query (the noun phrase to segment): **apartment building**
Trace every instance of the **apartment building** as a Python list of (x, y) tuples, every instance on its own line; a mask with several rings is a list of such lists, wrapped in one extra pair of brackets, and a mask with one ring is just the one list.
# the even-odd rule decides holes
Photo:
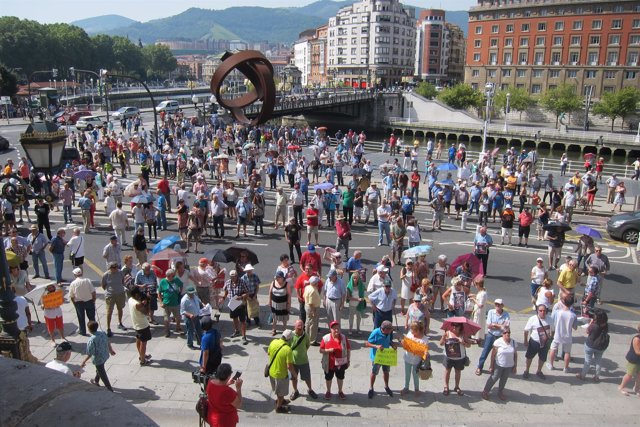
[(361, 88), (372, 86), (385, 87), (395, 85), (412, 78), (414, 70), (416, 29), (415, 24), (415, 8), (405, 6), (397, 0), (361, 0), (339, 10), (336, 16), (329, 19), (327, 34), (327, 70), (329, 80), (335, 83)]
[(612, 92), (628, 86), (640, 87), (640, 0), (601, 1), (589, 0), (479, 0), (478, 5), (470, 9), (465, 74), (465, 81), (474, 87), (481, 88), (488, 82), (492, 82), (502, 89), (510, 86), (526, 88), (531, 94), (540, 94), (563, 83), (575, 85), (583, 95), (591, 91), (594, 97), (599, 98), (603, 92)]

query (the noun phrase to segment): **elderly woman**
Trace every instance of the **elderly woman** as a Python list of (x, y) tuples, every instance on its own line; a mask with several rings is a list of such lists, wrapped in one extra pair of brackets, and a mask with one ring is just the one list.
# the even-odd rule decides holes
[(445, 384), (443, 392), (445, 396), (449, 395), (449, 385), (451, 370), (455, 368), (455, 386), (454, 390), (460, 397), (464, 394), (460, 387), (461, 372), (464, 370), (467, 358), (466, 352), (466, 348), (470, 347), (471, 343), (468, 338), (464, 335), (464, 324), (453, 324), (452, 328), (444, 332), (440, 341), (440, 345), (444, 346), (445, 354), (443, 363), (445, 367)]
[[(229, 364), (224, 363), (217, 367), (215, 377), (211, 379), (207, 385), (206, 392), (208, 400), (208, 408), (207, 421), (210, 426), (217, 426), (232, 427), (237, 425), (239, 421), (238, 414), (238, 410), (242, 404), (242, 378), (231, 377), (233, 370)], [(235, 391), (229, 386), (235, 385)]]
[(17, 266), (10, 267), (10, 272), (11, 288), (13, 292), (16, 296), (23, 296), (27, 293), (33, 289), (33, 287), (29, 280), (28, 274), (26, 270), (22, 270)]
[(546, 319), (546, 315), (549, 310), (547, 306), (541, 304), (536, 307), (536, 314), (530, 317), (524, 329), (524, 344), (527, 348), (525, 356), (526, 362), (525, 370), (523, 374), (523, 378), (529, 378), (529, 370), (534, 357), (538, 355), (538, 364), (536, 374), (542, 380), (547, 379), (542, 372), (542, 368), (547, 359), (547, 355), (551, 339), (551, 327)]
[(445, 281), (449, 265), (447, 262), (447, 256), (443, 254), (438, 256), (437, 262), (434, 264), (433, 271), (432, 279), (431, 280), (433, 288), (433, 298), (431, 302), (431, 311), (435, 310), (435, 303), (439, 296), (441, 311), (445, 311), (444, 298), (445, 286)]
[(286, 280), (285, 274), (281, 271), (277, 271), (273, 281), (270, 286), (269, 291), (269, 305), (271, 309), (272, 325), (272, 336), (275, 336), (277, 332), (276, 327), (278, 321), (282, 322), (283, 330), (287, 329), (287, 323), (289, 319), (289, 314), (291, 307), (291, 292)]
[(477, 291), (475, 294), (470, 294), (469, 298), (474, 304), (472, 314), (472, 320), (481, 326), (480, 330), (473, 337), (479, 345), (482, 345), (485, 336), (486, 322), (486, 310), (487, 292), (484, 286), (484, 276), (478, 276), (474, 279), (473, 283)]
[(401, 286), (401, 295), (400, 299), (401, 307), (401, 311), (402, 315), (406, 315), (405, 306), (405, 301), (411, 301), (415, 293), (419, 286), (417, 275), (415, 271), (414, 265), (414, 261), (412, 259), (408, 259), (405, 266), (401, 270), (400, 274)]
[(511, 339), (511, 332), (509, 326), (502, 329), (502, 337), (494, 341), (490, 360), (490, 368), (489, 370), (490, 376), (487, 380), (482, 395), (483, 399), (488, 400), (490, 390), (499, 379), (498, 392), (498, 396), (502, 401), (506, 400), (506, 396), (503, 392), (510, 373), (517, 373), (517, 354), (515, 341)]
[(424, 323), (417, 321), (413, 321), (409, 326), (409, 331), (406, 336), (406, 339), (414, 341), (425, 346), (424, 353), (420, 355), (412, 353), (406, 350), (403, 357), (405, 369), (405, 382), (404, 387), (401, 391), (401, 395), (404, 395), (408, 393), (411, 377), (413, 377), (414, 391), (416, 394), (420, 394), (419, 386), (418, 367), (422, 360), (426, 360), (429, 356), (428, 351), (428, 339), (425, 335)]
[(353, 327), (353, 320), (356, 319), (356, 334), (360, 334), (360, 328), (362, 316), (366, 308), (365, 293), (366, 288), (361, 278), (359, 271), (355, 271), (350, 278), (347, 285), (347, 299), (349, 306), (349, 335), (353, 336), (354, 332)]
[(322, 367), (325, 374), (326, 390), (325, 399), (329, 399), (332, 397), (331, 388), (334, 375), (337, 379), (338, 391), (338, 397), (343, 400), (347, 398), (343, 392), (343, 383), (346, 369), (350, 366), (350, 355), (351, 349), (349, 340), (340, 332), (340, 327), (339, 322), (334, 321), (329, 324), (330, 329), (330, 333), (324, 336), (320, 343), (320, 352), (322, 355)]
[(409, 306), (405, 318), (405, 330), (409, 332), (411, 324), (418, 322), (422, 324), (423, 333), (428, 331), (428, 326), (430, 319), (430, 315), (427, 304), (428, 298), (422, 296), (421, 292), (416, 292), (413, 298), (413, 302)]
[(447, 317), (451, 317), (464, 316), (467, 297), (463, 285), (463, 281), (460, 276), (456, 276), (451, 281), (451, 287), (445, 291), (442, 297), (447, 303), (448, 308)]

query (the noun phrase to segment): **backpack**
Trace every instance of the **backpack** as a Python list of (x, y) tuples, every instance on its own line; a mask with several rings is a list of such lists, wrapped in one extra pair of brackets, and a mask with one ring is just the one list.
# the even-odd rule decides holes
[(609, 345), (610, 341), (610, 336), (608, 333), (608, 329), (602, 329), (600, 334), (592, 340), (593, 348), (593, 349), (601, 351), (603, 351), (607, 349)]

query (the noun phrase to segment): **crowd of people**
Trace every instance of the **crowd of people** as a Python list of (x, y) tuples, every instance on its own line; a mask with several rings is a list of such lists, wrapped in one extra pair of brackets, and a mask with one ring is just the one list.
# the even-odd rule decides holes
[[(265, 371), (276, 397), (275, 412), (288, 413), (291, 402), (300, 397), (299, 378), (305, 383), (311, 399), (319, 397), (312, 386), (308, 351), (317, 346), (325, 379), (324, 399), (332, 399), (335, 376), (338, 399), (346, 399), (343, 383), (351, 362), (351, 341), (362, 339), (371, 359), (369, 398), (373, 399), (376, 379), (382, 369), (385, 394), (394, 395), (389, 385), (390, 368), (382, 355), (403, 347), (405, 379), (400, 395), (420, 391), (420, 379), (433, 372), (429, 349), (439, 344), (443, 350), (443, 395), (450, 395), (450, 373), (454, 370), (454, 393), (462, 395), (462, 371), (471, 364), (466, 350), (473, 344), (483, 347), (474, 372), (483, 376), (487, 361), (489, 376), (481, 395), (486, 399), (497, 381), (499, 399), (506, 399), (505, 384), (518, 367), (518, 349), (503, 300), (496, 295), (491, 309), (486, 282), (493, 239), (486, 226), (499, 220), (501, 245), (516, 245), (512, 230), (518, 225), (518, 245), (528, 247), (531, 225), (537, 224), (537, 239), (548, 241), (548, 259), (538, 258), (530, 274), (530, 292), (535, 313), (524, 327), (525, 367), (522, 377), (527, 379), (533, 358), (538, 358), (535, 375), (542, 380), (553, 367), (556, 355), (563, 357), (565, 373), (570, 369), (573, 335), (580, 317), (586, 324), (585, 364), (576, 376), (585, 380), (592, 363), (596, 365), (594, 380), (598, 382), (602, 356), (608, 345), (607, 314), (595, 307), (602, 294), (604, 280), (612, 265), (588, 235), (581, 236), (575, 260), (569, 255), (559, 267), (566, 232), (553, 224), (571, 224), (579, 200), (584, 197), (592, 208), (598, 178), (598, 163), (564, 183), (538, 176), (535, 153), (517, 153), (511, 147), (500, 162), (488, 152), (473, 161), (467, 159), (464, 145), (449, 147), (447, 162), (458, 165), (457, 176), (439, 171), (442, 142), (427, 141), (424, 177), (418, 170), (418, 147), (405, 149), (403, 165), (396, 159), (374, 167), (365, 152), (366, 133), (338, 133), (335, 148), (321, 129), (266, 126), (251, 128), (214, 122), (202, 131), (180, 113), (161, 117), (163, 124), (158, 136), (147, 134), (140, 121), (123, 122), (119, 133), (112, 126), (68, 136), (81, 152), (81, 160), (67, 165), (49, 181), (32, 172), (25, 157), (17, 167), (7, 163), (3, 173), (17, 185), (28, 185), (37, 197), (34, 209), (36, 219), (27, 238), (18, 234), (23, 211), (30, 223), (29, 202), (5, 197), (1, 203), (6, 235), (5, 248), (19, 260), (11, 269), (12, 287), (19, 300), (33, 289), (29, 279), (40, 277), (39, 264), (48, 283), (42, 300), (47, 330), (58, 355), (50, 367), (68, 373), (69, 346), (65, 339), (60, 298), (52, 298), (67, 288), (78, 318), (78, 334), (88, 336), (87, 353), (97, 370), (92, 382), (112, 389), (103, 364), (116, 352), (109, 342), (113, 313), (117, 315), (116, 328), (126, 333), (122, 311), (128, 305), (140, 367), (154, 362), (146, 347), (158, 322), (155, 312), (161, 308), (165, 336), (184, 335), (188, 348), (200, 351), (200, 371), (214, 378), (208, 384), (211, 422), (220, 424), (218, 416), (233, 421), (242, 400), (242, 379), (231, 378), (232, 368), (224, 362), (223, 338), (215, 324), (226, 310), (234, 326), (230, 338), (248, 345), (252, 326), (270, 328), (272, 338)], [(187, 266), (187, 254), (221, 241), (235, 227), (235, 239), (248, 238), (247, 225), (253, 225), (255, 239), (264, 235), (267, 200), (274, 200), (274, 230), (282, 230), (287, 245), (267, 282), (269, 319), (262, 319), (258, 296), (261, 282), (246, 250), (240, 253), (229, 272), (211, 257), (200, 257), (197, 268)], [(478, 263), (462, 262), (452, 268), (445, 253), (428, 262), (426, 251), (404, 258), (405, 250), (419, 246), (424, 232), (442, 230), (444, 219), (465, 220), (476, 212), (478, 227), (473, 240), (473, 256)], [(99, 331), (95, 312), (96, 290), (85, 274), (86, 238), (96, 231), (95, 213), (102, 204), (113, 231), (101, 253), (106, 265), (100, 281), (107, 308), (106, 332)], [(368, 270), (361, 250), (349, 251), (354, 227), (364, 231), (372, 219), (377, 231), (377, 245), (389, 245), (389, 253)], [(157, 230), (176, 230), (185, 243), (181, 256), (161, 266), (150, 258), (150, 244), (158, 240)], [(640, 345), (634, 337), (628, 357), (629, 365), (620, 390), (634, 377), (638, 393)], [(65, 224), (76, 224), (73, 218), (82, 218), (82, 227), (56, 229), (52, 236), (49, 216), (61, 203)], [(623, 185), (614, 175), (606, 181), (614, 207), (624, 205)], [(432, 211), (431, 227), (420, 226), (415, 208), (423, 203)], [(438, 342), (430, 326), (436, 315), (448, 325)], [(64, 258), (71, 258), (74, 280), (63, 279)], [(330, 242), (320, 242), (319, 228), (336, 231)], [(141, 172), (126, 187), (120, 183), (136, 166)], [(373, 331), (362, 331), (362, 318), (368, 315), (373, 318)], [(576, 290), (585, 285), (581, 308), (576, 312)], [(48, 271), (48, 251), (53, 259), (54, 275)], [(23, 329), (26, 352), (30, 322)], [(311, 145), (309, 159), (301, 152), (304, 145)], [(400, 267), (398, 283), (392, 278), (395, 266)], [(399, 151), (396, 140), (389, 147), (394, 155)], [(288, 326), (292, 315), (298, 315), (291, 330)], [(477, 324), (480, 328), (470, 333), (467, 325)], [(35, 275), (29, 277), (31, 259)], [(28, 307), (20, 309), (29, 318)]]

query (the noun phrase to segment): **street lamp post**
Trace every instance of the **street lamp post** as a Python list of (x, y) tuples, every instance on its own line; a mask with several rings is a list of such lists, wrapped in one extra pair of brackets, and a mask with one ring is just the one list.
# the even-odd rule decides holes
[(504, 132), (508, 132), (508, 115), (510, 111), (510, 102), (511, 94), (509, 91), (506, 95), (505, 115), (505, 118), (503, 130)]
[(493, 83), (489, 82), (485, 85), (486, 104), (484, 125), (483, 134), (483, 139), (481, 157), (486, 150), (487, 137), (488, 131), (489, 117), (491, 104), (493, 96), (495, 91), (495, 87)]

